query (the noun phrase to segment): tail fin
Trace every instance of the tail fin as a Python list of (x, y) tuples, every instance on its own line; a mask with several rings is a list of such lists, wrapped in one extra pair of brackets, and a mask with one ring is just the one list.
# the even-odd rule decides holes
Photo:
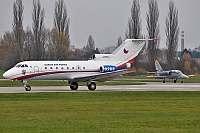
[(116, 65), (121, 65), (125, 63), (133, 63), (141, 50), (145, 44), (146, 41), (155, 40), (157, 39), (128, 39), (124, 41), (124, 43), (119, 46), (112, 54), (113, 58), (113, 60), (118, 61), (120, 62)]
[(159, 60), (155, 60), (155, 63), (156, 71), (160, 72), (158, 71), (164, 71), (160, 65), (158, 61)]

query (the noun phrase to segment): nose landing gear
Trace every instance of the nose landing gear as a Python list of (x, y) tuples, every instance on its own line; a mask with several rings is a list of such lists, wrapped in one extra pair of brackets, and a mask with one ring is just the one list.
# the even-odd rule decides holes
[(31, 91), (31, 88), (28, 84), (27, 86), (28, 82), (25, 80), (21, 81), (24, 83), (24, 87), (26, 91)]

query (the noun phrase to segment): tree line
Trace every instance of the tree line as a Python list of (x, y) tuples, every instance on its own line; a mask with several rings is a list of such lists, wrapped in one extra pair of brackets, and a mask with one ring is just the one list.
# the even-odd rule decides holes
[(1, 53), (0, 62), (0, 69), (5, 70), (11, 67), (17, 63), (24, 60), (70, 60), (87, 59), (92, 54), (99, 53), (97, 48), (95, 51), (95, 44), (92, 36), (89, 36), (88, 43), (83, 49), (79, 49), (72, 45), (71, 46), (69, 31), (70, 19), (69, 19), (66, 6), (63, 0), (56, 0), (54, 7), (54, 27), (51, 29), (47, 29), (44, 24), (45, 11), (40, 2), (40, 0), (33, 0), (32, 5), (32, 27), (23, 28), (23, 16), (24, 8), (22, 0), (16, 0), (13, 4), (13, 16), (12, 31), (6, 32), (0, 40), (0, 55)]
[[(163, 50), (159, 49), (159, 40), (153, 41), (148, 41), (144, 50), (146, 52), (145, 56), (146, 54), (147, 63), (144, 63), (144, 60), (141, 64), (138, 60), (141, 58), (137, 58), (133, 65), (135, 69), (135, 71), (141, 71), (141, 68), (143, 68), (143, 71), (155, 71), (155, 67), (154, 62), (155, 59), (159, 59), (166, 60), (167, 64), (165, 68), (168, 69), (179, 69), (187, 73), (191, 73), (191, 72), (195, 73), (199, 71), (200, 71), (200, 68), (198, 64), (192, 58), (191, 54), (187, 50), (183, 51), (182, 50), (182, 55), (180, 59), (177, 59), (178, 38), (179, 36), (178, 14), (178, 10), (175, 6), (174, 2), (170, 0), (168, 7), (168, 13), (165, 20), (166, 45), (167, 49)], [(146, 14), (147, 34), (146, 38), (156, 38), (160, 39), (160, 28), (158, 18), (159, 20), (159, 10), (157, 0), (149, 0), (148, 3), (148, 10)], [(133, 2), (131, 10), (131, 16), (128, 21), (127, 27), (126, 29), (125, 38), (130, 38), (135, 39), (145, 37), (141, 33), (142, 26), (141, 28), (140, 7), (139, 0), (133, 0)], [(160, 57), (164, 56), (164, 58)], [(161, 61), (161, 65), (163, 61)], [(188, 56), (183, 56), (186, 55)]]

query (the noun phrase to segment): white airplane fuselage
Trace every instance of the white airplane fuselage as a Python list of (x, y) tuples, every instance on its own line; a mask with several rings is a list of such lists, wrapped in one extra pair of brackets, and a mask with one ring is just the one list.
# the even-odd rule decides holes
[(90, 60), (86, 61), (26, 61), (18, 63), (16, 66), (6, 72), (3, 76), (12, 80), (32, 80), (30, 79), (39, 80), (73, 80), (80, 77), (86, 77), (103, 73), (100, 69), (101, 67), (106, 66), (108, 70), (105, 72), (112, 72), (114, 71), (126, 69), (127, 67), (123, 65), (121, 66), (116, 66), (116, 62), (110, 62), (110, 64), (107, 63), (109, 62), (101, 61)]

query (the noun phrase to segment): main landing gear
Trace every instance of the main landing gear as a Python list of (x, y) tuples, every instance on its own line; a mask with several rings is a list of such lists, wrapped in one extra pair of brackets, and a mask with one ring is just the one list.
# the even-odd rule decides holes
[[(94, 82), (87, 82), (87, 86), (89, 90), (95, 90), (96, 88), (96, 83)], [(70, 84), (70, 89), (73, 90), (77, 90), (78, 88), (78, 83), (76, 82), (69, 82)]]
[[(176, 80), (175, 78), (174, 83), (177, 83), (177, 79)], [(165, 79), (163, 79), (163, 83), (165, 83)], [(183, 81), (180, 82), (183, 83)]]

